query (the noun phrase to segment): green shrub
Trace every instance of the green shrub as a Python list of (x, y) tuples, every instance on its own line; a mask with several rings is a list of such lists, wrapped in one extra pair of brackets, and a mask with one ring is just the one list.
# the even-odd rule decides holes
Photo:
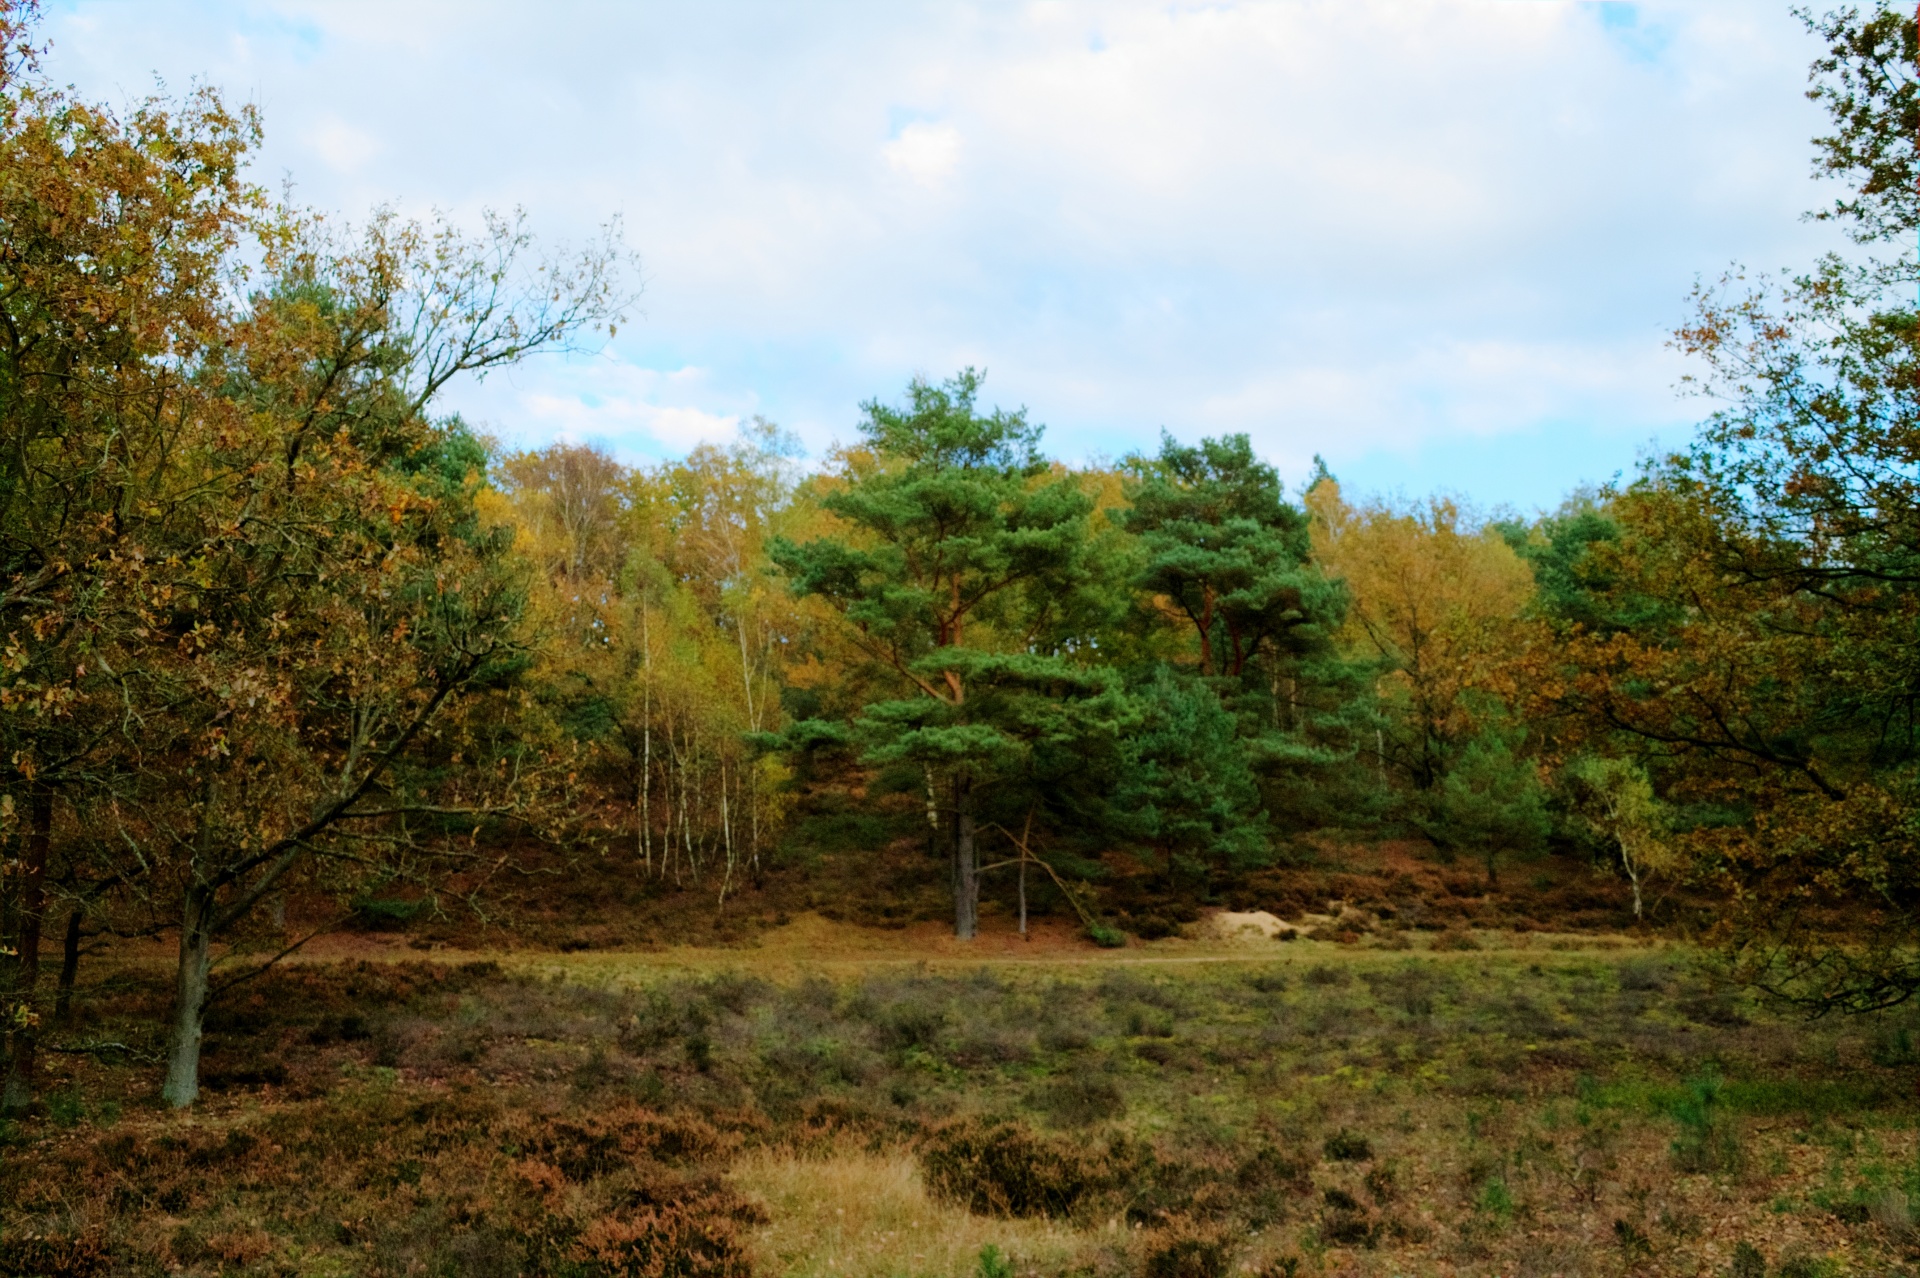
[(1158, 914), (1134, 915), (1130, 920), (1134, 934), (1144, 940), (1159, 940), (1178, 934), (1178, 925)]
[(1651, 1256), (1653, 1250), (1651, 1241), (1643, 1231), (1622, 1217), (1614, 1220), (1613, 1229), (1616, 1243), (1629, 1263)]
[(1836, 1278), (1843, 1272), (1839, 1262), (1828, 1256), (1820, 1256), (1803, 1253), (1784, 1259), (1775, 1271), (1776, 1278)]
[(1672, 1114), (1682, 1129), (1672, 1146), (1673, 1161), (1680, 1170), (1690, 1172), (1720, 1172), (1737, 1170), (1743, 1155), (1737, 1132), (1722, 1100), (1723, 1084), (1715, 1074), (1703, 1074), (1687, 1081), (1685, 1095), (1673, 1106)]
[(1668, 966), (1659, 960), (1647, 958), (1635, 958), (1622, 963), (1616, 973), (1619, 989), (1629, 992), (1652, 992), (1664, 989), (1670, 975)]
[(999, 1247), (993, 1244), (987, 1244), (980, 1250), (976, 1271), (977, 1278), (1014, 1278), (1015, 1271), (1011, 1259), (1003, 1253)]
[(88, 1110), (84, 1097), (76, 1090), (52, 1093), (47, 1099), (48, 1114), (52, 1122), (58, 1127), (73, 1127), (86, 1119)]
[(1034, 1098), (1034, 1106), (1046, 1115), (1052, 1125), (1065, 1128), (1083, 1128), (1098, 1122), (1123, 1116), (1127, 1109), (1125, 1096), (1111, 1079), (1083, 1074), (1076, 1074), (1042, 1087)]
[(1086, 930), (1088, 938), (1101, 948), (1120, 948), (1126, 946), (1126, 935), (1118, 929), (1105, 924), (1096, 922), (1088, 925)]
[(1910, 1066), (1920, 1059), (1916, 1052), (1911, 1030), (1905, 1027), (1893, 1028), (1884, 1028), (1877, 1032), (1869, 1042), (1868, 1048), (1870, 1057), (1876, 1065), (1889, 1068)]
[(1325, 1139), (1323, 1150), (1326, 1157), (1336, 1161), (1367, 1161), (1373, 1157), (1372, 1146), (1366, 1137), (1343, 1128)]
[(352, 902), (351, 925), (361, 930), (374, 931), (400, 930), (428, 908), (429, 902), (424, 900), (388, 899), (361, 897)]

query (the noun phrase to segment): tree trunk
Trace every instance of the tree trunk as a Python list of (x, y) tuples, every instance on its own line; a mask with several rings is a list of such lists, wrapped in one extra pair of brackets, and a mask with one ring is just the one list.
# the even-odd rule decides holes
[(62, 962), (57, 984), (54, 1017), (55, 1024), (64, 1025), (70, 1018), (73, 991), (77, 980), (84, 913), (77, 905), (69, 912), (63, 939)]
[(639, 840), (645, 874), (651, 875), (653, 871), (651, 832), (651, 773), (652, 751), (651, 716), (651, 689), (652, 667), (648, 613), (643, 596), (641, 611), (643, 650), (643, 720), (642, 724), (643, 746), (640, 779), (640, 793)]
[(162, 1092), (163, 1099), (174, 1108), (186, 1108), (196, 1100), (204, 1014), (207, 1001), (211, 935), (215, 903), (211, 890), (196, 885), (188, 890), (180, 936), (174, 1012), (169, 1041), (166, 1077)]
[(1643, 918), (1643, 903), (1640, 870), (1633, 855), (1629, 850), (1625, 841), (1621, 839), (1622, 864), (1631, 885), (1634, 916), (1637, 922)]
[(1027, 869), (1025, 849), (1023, 848), (1019, 863), (1018, 874), (1018, 891), (1019, 933), (1023, 940), (1030, 939), (1028, 932), (1027, 877)]
[(955, 865), (954, 885), (955, 899), (955, 935), (959, 940), (972, 940), (977, 934), (979, 881), (975, 834), (975, 826), (970, 779), (963, 775), (955, 779), (954, 845)]
[[(52, 792), (46, 786), (34, 783), (29, 795), (29, 826), (20, 902), (16, 997), (30, 1010), (37, 985), (45, 899), (45, 879), (50, 839)], [(0, 1092), (0, 1113), (22, 1113), (31, 1105), (37, 1049), (36, 1027), (31, 1014), (13, 1034), (13, 1046), (4, 1087)]]

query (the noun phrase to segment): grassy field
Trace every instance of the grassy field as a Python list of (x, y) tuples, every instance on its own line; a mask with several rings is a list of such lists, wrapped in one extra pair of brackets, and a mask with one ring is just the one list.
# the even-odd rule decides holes
[(1749, 1004), (1680, 950), (1585, 938), (1484, 935), (1443, 951), (1310, 942), (1229, 946), (1169, 940), (1118, 951), (993, 939), (975, 951), (805, 921), (755, 949), (519, 957), (345, 958), (286, 966), (240, 989), (213, 1016), (204, 1105), (181, 1118), (154, 1106), (151, 1022), (166, 973), (145, 961), (106, 970), (69, 1042), (42, 1116), (5, 1130), (0, 1158), (0, 1274), (985, 1274), (1660, 1274), (1811, 1275), (1909, 1272), (1920, 1193), (1914, 1016), (1808, 1023)]

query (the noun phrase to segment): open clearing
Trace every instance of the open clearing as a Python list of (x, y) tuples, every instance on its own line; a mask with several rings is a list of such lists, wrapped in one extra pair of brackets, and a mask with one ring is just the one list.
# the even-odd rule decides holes
[(247, 1274), (975, 1274), (989, 1245), (1024, 1273), (1620, 1274), (1898, 1272), (1915, 1237), (1909, 1203), (1920, 1200), (1912, 1015), (1811, 1023), (1770, 1013), (1719, 985), (1682, 950), (1609, 938), (1485, 935), (1463, 950), (1172, 940), (1103, 952), (1057, 932), (964, 945), (914, 931), (865, 930), (804, 917), (746, 949), (476, 956), (348, 937), (237, 989), (212, 1013), (204, 1107), (176, 1117), (152, 1103), (151, 1024), (166, 970), (144, 955), (102, 966), (70, 1045), (126, 1045), (63, 1055), (46, 1115), (10, 1130), (0, 1178), (0, 1272)]

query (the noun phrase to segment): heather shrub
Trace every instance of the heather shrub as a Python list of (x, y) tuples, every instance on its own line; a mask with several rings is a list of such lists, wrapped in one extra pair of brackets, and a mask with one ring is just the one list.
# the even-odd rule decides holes
[(1326, 1138), (1322, 1150), (1328, 1159), (1339, 1161), (1366, 1161), (1373, 1157), (1370, 1141), (1366, 1137), (1343, 1128)]
[(1084, 1073), (1077, 1073), (1039, 1088), (1033, 1099), (1034, 1107), (1042, 1111), (1053, 1126), (1064, 1128), (1084, 1128), (1103, 1121), (1124, 1116), (1127, 1107), (1124, 1094), (1111, 1079)]
[(1326, 1241), (1343, 1246), (1373, 1247), (1377, 1241), (1379, 1226), (1369, 1211), (1349, 1193), (1339, 1188), (1330, 1188), (1324, 1191), (1321, 1213), (1321, 1235)]
[(929, 1189), (936, 1195), (962, 1204), (975, 1213), (1021, 1217), (1067, 1217), (1095, 1185), (1082, 1156), (1069, 1144), (1043, 1137), (1019, 1123), (970, 1118), (938, 1126), (926, 1137), (919, 1155)]
[(0, 1276), (7, 1278), (91, 1278), (106, 1271), (110, 1258), (103, 1236), (97, 1231), (86, 1231), (79, 1234), (9, 1234), (0, 1238)]
[(1178, 1218), (1151, 1232), (1144, 1241), (1142, 1271), (1146, 1278), (1224, 1278), (1229, 1273), (1233, 1256), (1232, 1234), (1220, 1225)]

